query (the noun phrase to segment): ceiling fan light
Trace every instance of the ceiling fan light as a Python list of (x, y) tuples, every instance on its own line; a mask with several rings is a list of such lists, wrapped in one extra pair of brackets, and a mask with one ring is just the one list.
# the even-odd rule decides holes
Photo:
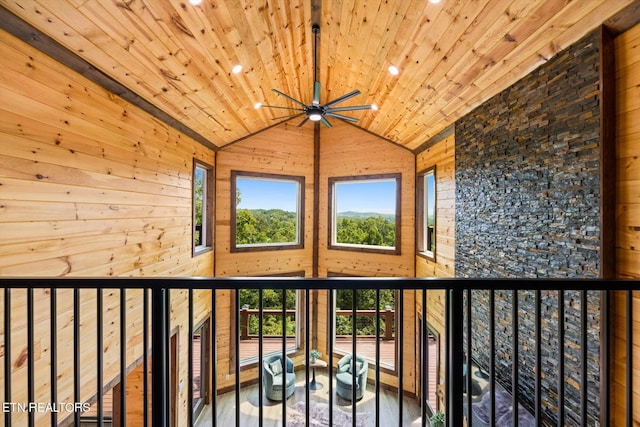
[(309, 119), (309, 120), (314, 121), (319, 121), (322, 119), (322, 115), (319, 113), (312, 113), (308, 115)]
[(256, 102), (258, 103), (254, 104), (254, 108), (257, 109), (261, 108), (262, 107), (262, 103), (260, 102)]
[(372, 105), (371, 103), (371, 109), (375, 111), (378, 111), (379, 107), (378, 108), (377, 104), (373, 103)]

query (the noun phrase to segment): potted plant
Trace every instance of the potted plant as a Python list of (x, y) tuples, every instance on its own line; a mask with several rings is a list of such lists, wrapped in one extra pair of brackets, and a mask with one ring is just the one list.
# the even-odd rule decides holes
[(438, 411), (429, 419), (431, 427), (444, 427), (445, 425), (445, 416), (443, 412)]
[(311, 349), (309, 354), (310, 356), (310, 363), (315, 363), (318, 358), (322, 355), (317, 349)]

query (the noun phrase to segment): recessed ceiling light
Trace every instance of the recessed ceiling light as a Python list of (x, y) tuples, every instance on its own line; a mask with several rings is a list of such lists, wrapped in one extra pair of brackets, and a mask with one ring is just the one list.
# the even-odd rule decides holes
[(371, 103), (371, 109), (375, 111), (378, 111), (379, 108), (378, 108), (377, 104), (373, 103), (372, 105)]
[(241, 72), (243, 68), (242, 65), (238, 64), (232, 68), (232, 72), (235, 74), (237, 74)]
[(200, 5), (202, 2), (202, 0), (189, 0), (190, 3), (195, 6)]
[(397, 75), (399, 74), (399, 70), (396, 66), (392, 65), (391, 64), (388, 68), (389, 73), (393, 75)]
[(254, 104), (254, 108), (257, 109), (261, 108), (262, 104), (263, 103), (257, 102), (258, 103)]
[(436, 4), (441, 2), (441, 0), (429, 0), (430, 3)]

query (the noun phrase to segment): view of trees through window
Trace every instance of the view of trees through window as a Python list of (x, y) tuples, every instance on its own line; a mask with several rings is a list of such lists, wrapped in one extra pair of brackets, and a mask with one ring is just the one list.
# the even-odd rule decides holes
[(266, 175), (255, 176), (248, 173), (237, 173), (233, 176), (235, 191), (235, 247), (296, 245), (301, 243), (301, 193), (303, 186), (303, 181), (294, 177), (280, 177), (276, 178)]
[(397, 196), (399, 189), (399, 178), (395, 176), (382, 177), (330, 178), (332, 219), (332, 233), (330, 239), (332, 247), (344, 247), (375, 248), (384, 250), (395, 249), (397, 245)]
[[(263, 303), (263, 336), (278, 336), (282, 337), (282, 289), (264, 289), (262, 297)], [(256, 289), (241, 289), (239, 292), (239, 301), (241, 309), (248, 309), (251, 313), (248, 317), (248, 335), (253, 336), (259, 335), (259, 319), (258, 315), (259, 305), (259, 291)], [(289, 312), (286, 317), (286, 324), (287, 336), (295, 336), (296, 332), (296, 318), (295, 313), (290, 312), (296, 310), (297, 298), (297, 291), (292, 289), (287, 289), (285, 294), (286, 296), (286, 310)], [(244, 331), (240, 330), (241, 335)]]

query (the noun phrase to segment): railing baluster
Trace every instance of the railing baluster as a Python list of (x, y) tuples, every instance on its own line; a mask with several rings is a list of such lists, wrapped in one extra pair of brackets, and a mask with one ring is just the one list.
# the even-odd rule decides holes
[[(217, 300), (217, 292), (215, 287), (211, 287), (211, 301), (212, 305), (211, 310), (212, 323), (211, 328), (211, 340), (212, 380), (212, 395), (211, 402), (212, 410), (211, 423), (212, 427), (217, 427), (217, 377), (218, 373), (217, 364)], [(261, 369), (259, 369), (259, 375), (262, 375)]]
[(565, 390), (564, 383), (564, 372), (565, 352), (564, 348), (565, 338), (565, 323), (564, 319), (565, 315), (565, 298), (564, 291), (560, 290), (558, 293), (558, 323), (557, 327), (558, 339), (558, 353), (559, 357), (558, 370), (558, 381), (557, 385), (558, 389), (558, 418), (557, 425), (560, 427), (564, 426), (565, 411), (564, 404), (564, 394)]
[[(120, 385), (119, 407), (120, 413), (120, 427), (126, 427), (126, 415), (127, 411), (126, 400), (126, 380), (127, 374), (126, 351), (127, 334), (126, 319), (127, 318), (126, 313), (127, 306), (126, 299), (126, 288), (121, 288), (120, 293), (120, 380), (121, 378)], [(114, 416), (117, 414), (111, 414)]]
[(154, 427), (169, 427), (169, 421), (170, 395), (171, 393), (168, 372), (169, 367), (168, 360), (169, 351), (168, 338), (169, 331), (168, 327), (169, 323), (167, 312), (169, 301), (168, 289), (160, 286), (152, 287), (152, 302), (151, 306), (152, 316), (152, 348), (151, 353), (153, 358), (152, 369), (152, 422)]
[(490, 349), (489, 366), (489, 378), (490, 394), (491, 392), (490, 398), (489, 425), (495, 425), (496, 419), (496, 411), (495, 398), (496, 394), (495, 359), (495, 291), (491, 288), (489, 298), (489, 311), (490, 315), (489, 326), (489, 337), (490, 341), (489, 345)]
[(305, 389), (305, 422), (307, 426), (310, 424), (310, 406), (309, 374), (310, 366), (309, 368), (310, 361), (309, 363), (310, 340), (310, 303), (309, 299), (310, 293), (308, 287), (305, 291), (305, 352), (306, 363), (305, 364), (305, 384), (307, 385)]
[(535, 374), (535, 412), (536, 426), (540, 427), (542, 424), (542, 400), (541, 396), (542, 388), (541, 384), (542, 374), (542, 333), (541, 310), (541, 291), (536, 289), (535, 294)]
[(334, 373), (333, 364), (334, 354), (333, 356), (335, 335), (334, 330), (335, 321), (331, 313), (335, 311), (334, 294), (334, 287), (327, 288), (328, 296), (328, 305), (327, 322), (329, 327), (329, 331), (328, 335), (329, 339), (329, 361), (328, 365), (329, 381), (329, 396), (328, 400), (329, 404), (329, 427), (333, 427), (333, 371)]
[(357, 356), (356, 347), (357, 349), (356, 340), (357, 333), (356, 326), (356, 312), (357, 298), (355, 286), (352, 290), (352, 324), (351, 322), (352, 330), (352, 357), (351, 361), (352, 365), (352, 426), (356, 427), (356, 395), (357, 364), (356, 360)]
[[(73, 318), (74, 340), (74, 402), (81, 402), (81, 397), (80, 390), (81, 392), (80, 373), (80, 349), (81, 345), (80, 326), (80, 292), (79, 288), (74, 288), (74, 301)], [(80, 411), (74, 411), (74, 425), (79, 426), (80, 424)]]
[[(376, 342), (375, 349), (375, 358), (376, 362), (375, 371), (375, 426), (379, 427), (380, 423), (380, 415), (379, 411), (380, 405), (380, 338), (380, 311), (379, 307), (380, 299), (380, 289), (377, 287), (375, 297), (376, 318), (375, 341)], [(387, 324), (385, 319), (385, 330), (389, 329), (389, 325)]]
[(581, 402), (580, 417), (582, 426), (587, 426), (588, 416), (588, 379), (587, 375), (588, 355), (588, 335), (587, 306), (588, 302), (587, 297), (587, 292), (583, 290), (584, 291), (580, 291), (580, 326), (581, 334), (580, 338), (581, 360)]
[[(193, 318), (194, 314), (193, 307), (193, 289), (188, 289), (187, 293), (188, 301), (188, 322), (187, 326), (188, 330), (188, 355), (189, 353), (187, 384), (188, 382), (187, 399), (187, 426), (193, 426), (193, 387), (194, 371), (193, 367), (194, 363), (193, 350), (193, 339), (194, 325)], [(200, 345), (201, 347), (200, 354), (201, 354), (203, 343), (202, 336)], [(201, 397), (204, 393), (204, 390), (201, 390)], [(202, 372), (203, 367), (201, 367)]]
[[(11, 386), (12, 384), (11, 365), (12, 361), (11, 354), (12, 349), (11, 344), (11, 290), (8, 288), (4, 288), (4, 337), (5, 341), (4, 346), (4, 398), (6, 402), (12, 402), (12, 390)], [(5, 426), (12, 426), (12, 420), (11, 411), (6, 411), (4, 414), (5, 422)]]
[(282, 426), (286, 427), (286, 410), (287, 392), (286, 385), (287, 361), (286, 342), (287, 338), (286, 303), (286, 288), (281, 288), (282, 292), (282, 330), (283, 334), (282, 343), (282, 360), (283, 370), (282, 399)]
[(96, 353), (97, 361), (97, 373), (96, 384), (97, 406), (98, 427), (103, 427), (103, 356), (103, 289), (98, 287), (96, 296), (97, 300), (97, 355)]
[[(240, 416), (241, 416), (240, 405), (240, 365), (240, 332), (238, 327), (235, 332), (234, 340), (235, 354), (235, 359), (234, 363), (235, 369), (235, 423), (236, 427), (241, 427)], [(240, 289), (236, 289), (234, 293), (235, 303), (235, 316), (236, 325), (240, 326), (240, 300), (239, 295)]]
[(147, 288), (142, 288), (143, 302), (143, 379), (143, 396), (144, 400), (143, 405), (143, 421), (144, 427), (148, 427), (149, 425), (149, 368), (149, 296), (149, 292)]
[[(51, 366), (50, 371), (51, 393), (51, 402), (53, 403), (58, 401), (57, 385), (57, 356), (58, 352), (57, 345), (57, 289), (52, 287), (50, 290), (50, 362)], [(57, 418), (57, 411), (51, 411), (51, 426), (57, 426), (58, 423)]]
[(397, 322), (396, 335), (399, 343), (398, 360), (398, 415), (398, 425), (403, 426), (403, 414), (404, 406), (403, 408), (404, 368), (404, 327), (403, 329), (404, 323), (403, 321), (404, 317), (404, 290), (400, 290), (399, 292), (398, 313), (399, 311)]
[(626, 328), (626, 385), (626, 423), (627, 427), (631, 427), (634, 423), (633, 416), (633, 370), (634, 366), (633, 351), (633, 292), (629, 290), (625, 292), (626, 302), (625, 300)]
[(466, 291), (466, 323), (465, 332), (467, 339), (467, 344), (465, 352), (466, 356), (465, 383), (465, 387), (467, 396), (466, 401), (467, 406), (466, 411), (467, 421), (467, 425), (471, 427), (473, 424), (472, 415), (472, 379), (471, 375), (472, 367), (472, 315), (471, 311), (472, 303), (472, 291), (468, 288)]
[(264, 363), (263, 358), (263, 311), (264, 307), (263, 298), (263, 289), (259, 287), (258, 292), (259, 301), (258, 333), (259, 337), (258, 348), (258, 373), (259, 395), (259, 427), (263, 426), (263, 404), (264, 398), (263, 375), (263, 367)]
[[(26, 289), (27, 305), (27, 341), (28, 355), (27, 362), (28, 364), (27, 368), (28, 390), (28, 402), (35, 402), (35, 386), (34, 375), (35, 371), (34, 358), (35, 345), (34, 328), (34, 290), (32, 286)], [(35, 425), (35, 411), (29, 411), (28, 416), (28, 423), (30, 427)]]
[(462, 403), (463, 387), (463, 373), (461, 368), (463, 363), (463, 329), (462, 322), (458, 321), (463, 317), (463, 289), (455, 288), (457, 289), (450, 289), (447, 293), (447, 307), (446, 322), (448, 349), (448, 363), (447, 372), (448, 378), (447, 387), (448, 391), (447, 420), (447, 425), (456, 427), (463, 425), (463, 407)]
[(426, 287), (422, 287), (422, 339), (422, 360), (421, 369), (422, 373), (421, 402), (421, 423), (422, 427), (427, 427), (427, 405), (429, 393), (430, 369), (429, 360), (430, 356), (428, 324), (427, 319), (427, 291)]
[(518, 427), (519, 391), (519, 331), (518, 294), (518, 290), (513, 290), (512, 293), (512, 367), (512, 397), (513, 419), (513, 426)]

